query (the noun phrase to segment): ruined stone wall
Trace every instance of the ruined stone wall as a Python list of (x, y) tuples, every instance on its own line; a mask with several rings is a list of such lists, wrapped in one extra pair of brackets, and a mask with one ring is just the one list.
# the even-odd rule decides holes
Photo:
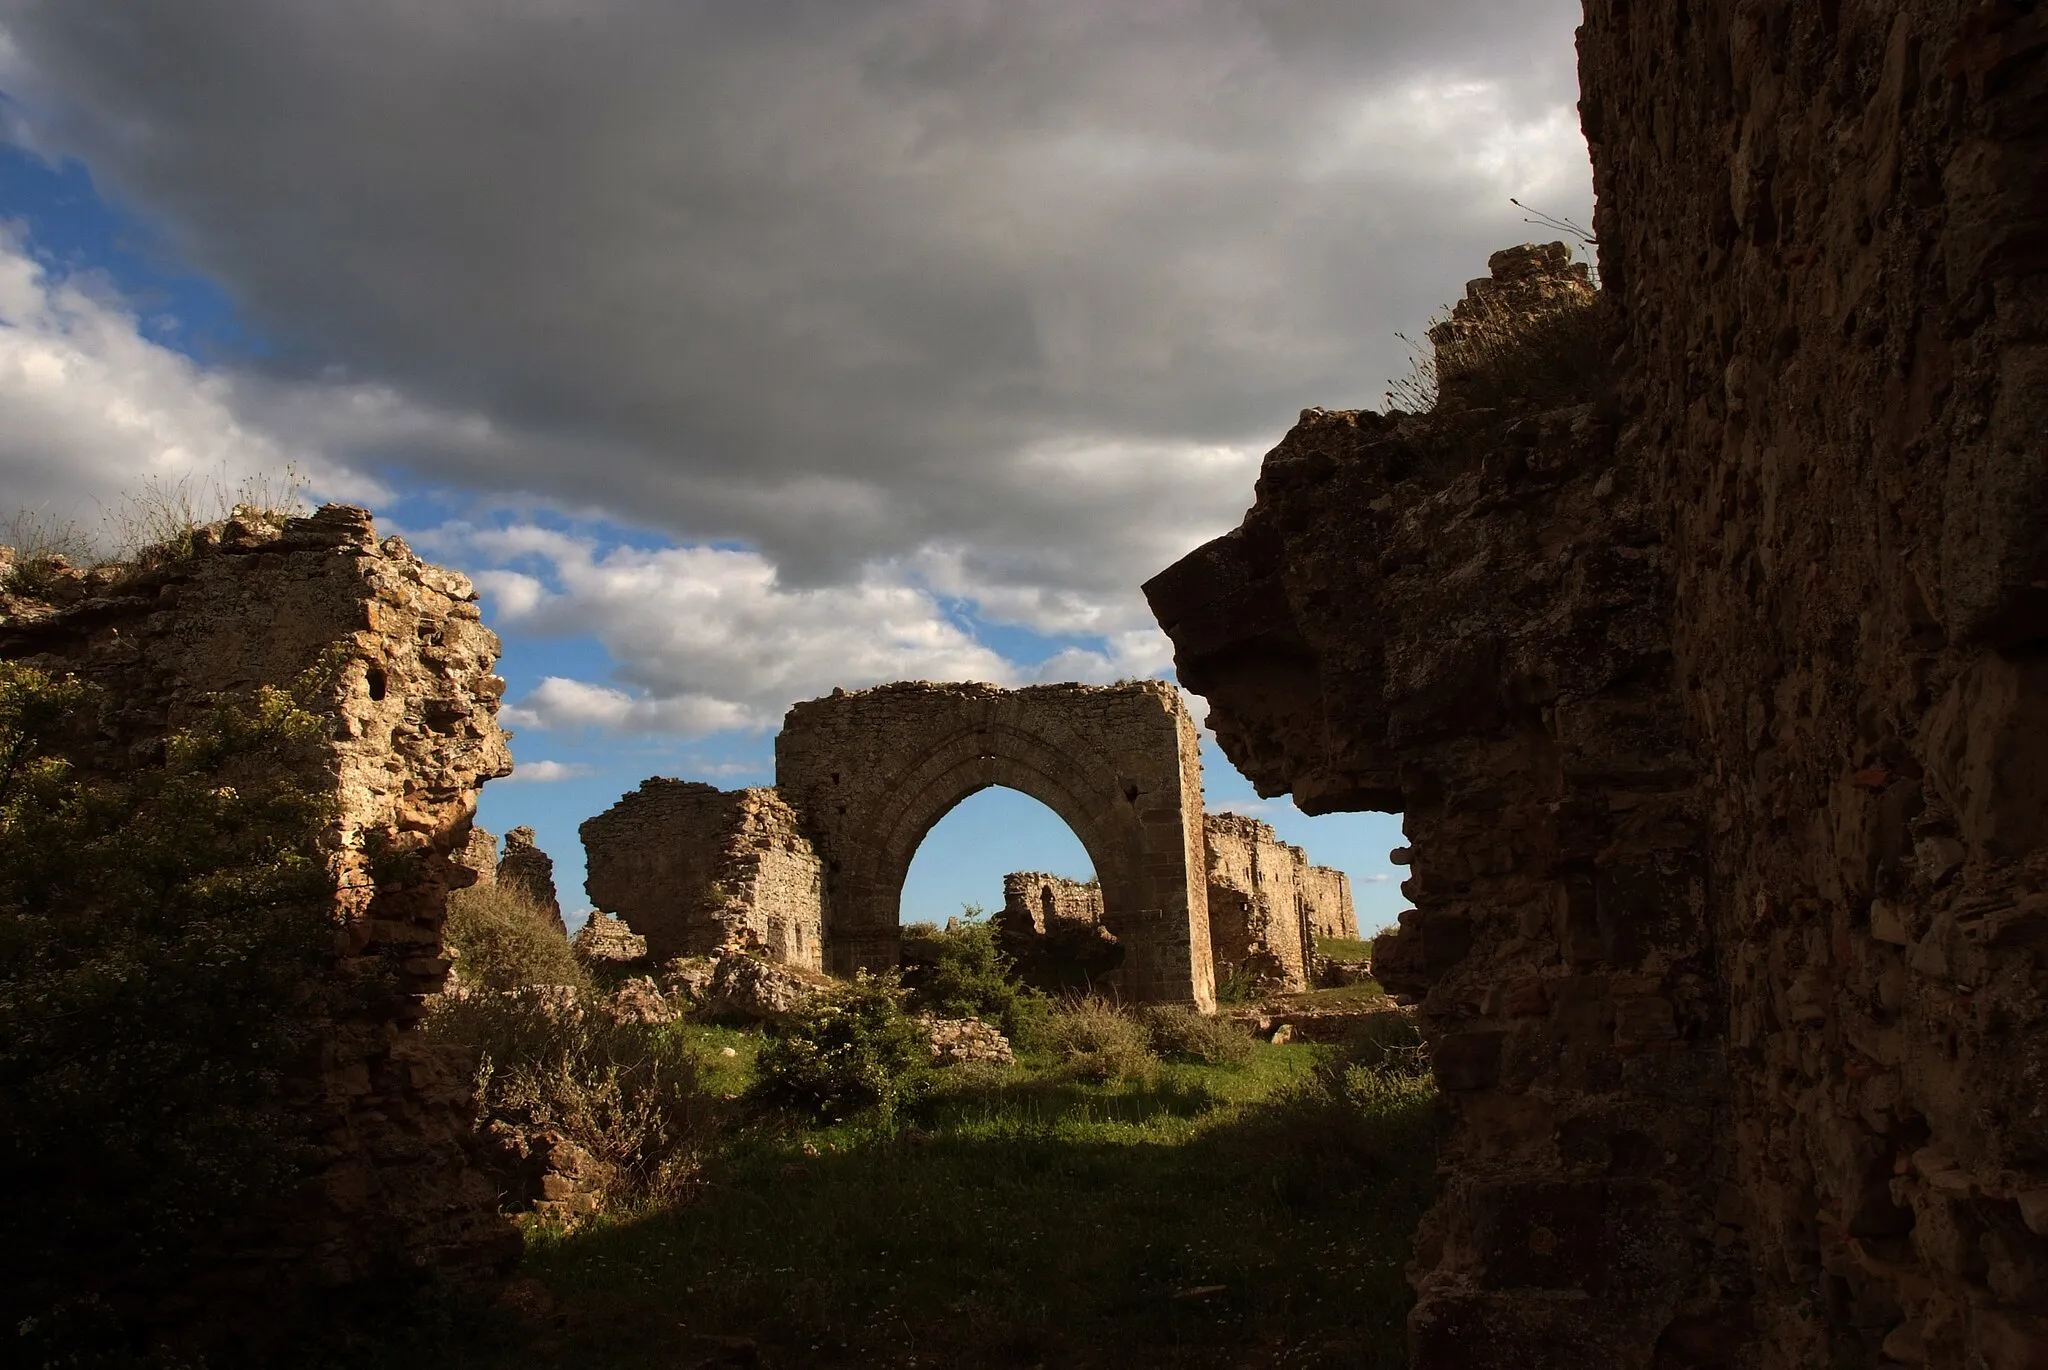
[(930, 828), (965, 797), (995, 784), (1036, 797), (1061, 816), (1088, 851), (1102, 887), (1105, 926), (1120, 940), (1124, 992), (1134, 999), (1214, 1007), (1203, 869), (1200, 776), (1196, 731), (1175, 688), (1159, 681), (1108, 686), (1052, 685), (1009, 691), (990, 685), (907, 682), (800, 703), (792, 708), (777, 739), (777, 790), (797, 811), (825, 866), (827, 966), (838, 973), (898, 963), (900, 891), (912, 857)]
[[(1410, 1347), (1418, 1367), (2038, 1366), (2048, 1345), (2048, 1024), (2041, 959), (2048, 954), (2048, 480), (2044, 267), (2048, 267), (2048, 32), (2033, 5), (1589, 2), (1580, 50), (1608, 329), (1580, 394), (1474, 409), (1470, 390), (1427, 419), (1312, 411), (1268, 458), (1245, 526), (1172, 567), (1146, 588), (1227, 754), (1268, 794), (1291, 790), (1304, 809), (1401, 809), (1416, 907), (1375, 951), (1381, 979), (1422, 1005), (1445, 1109), (1439, 1201), (1418, 1237)], [(1563, 250), (1497, 254), (1491, 276), (1563, 271)]]
[(1099, 882), (1092, 880), (1083, 882), (1039, 872), (1013, 872), (1003, 877), (1004, 902), (1001, 916), (1007, 925), (1030, 929), (1034, 934), (1043, 935), (1059, 923), (1095, 926), (1102, 922), (1102, 896)]
[[(496, 882), (498, 867), (498, 845), (496, 837), (487, 830), (472, 826), (463, 845), (451, 853), (450, 859), (456, 865), (472, 873), (471, 885), (486, 887), (493, 886)], [(458, 874), (453, 884), (461, 888)]]
[(580, 827), (587, 860), (587, 891), (596, 907), (625, 921), (648, 940), (649, 956), (658, 963), (680, 956), (713, 954), (726, 949), (761, 949), (777, 959), (815, 969), (822, 968), (821, 865), (792, 810), (769, 788), (721, 791), (707, 784), (655, 777)]
[(1001, 948), (1012, 958), (1017, 973), (1026, 983), (1052, 993), (1085, 992), (1122, 993), (1120, 969), (1125, 949), (1103, 925), (1103, 899), (1099, 881), (1082, 882), (1040, 872), (1016, 872), (1004, 876), (1004, 904), (994, 917)]
[(1310, 988), (1313, 947), (1306, 882), (1308, 867), (1303, 850), (1280, 841), (1269, 824), (1235, 814), (1224, 813), (1205, 816), (1206, 878), (1209, 892), (1212, 953), (1220, 976), (1247, 975), (1289, 993)]
[[(1418, 1000), (1433, 1045), (1445, 1120), (1439, 1201), (1417, 1242), (1413, 1353), (1418, 1367), (1649, 1366), (1659, 1337), (1713, 1290), (1715, 1248), (1690, 1230), (1714, 1205), (1713, 1145), (1723, 1084), (1718, 1002), (1701, 926), (1695, 794), (1668, 682), (1668, 585), (1647, 492), (1612, 460), (1612, 432), (1592, 403), (1448, 423), (1312, 410), (1267, 458), (1246, 524), (1156, 577), (1146, 590), (1175, 645), (1182, 682), (1210, 700), (1209, 721), (1225, 751), (1265, 795), (1292, 791), (1305, 810), (1376, 806), (1403, 811), (1415, 908), (1375, 949), (1375, 972), (1390, 990)], [(1498, 253), (1497, 276), (1567, 271), (1563, 249)]]
[[(281, 526), (241, 518), (199, 533), (192, 556), (151, 570), (59, 576), (47, 598), (0, 603), (0, 655), (98, 683), (110, 702), (95, 752), (75, 758), (90, 771), (119, 772), (202, 713), (208, 694), (288, 684), (338, 644), (353, 654), (323, 708), (333, 721), (325, 775), (340, 811), (327, 840), (336, 880), (337, 975), (389, 974), (397, 991), (384, 1016), (325, 1025), (311, 1076), (288, 1086), (308, 1099), (303, 1123), (321, 1157), (304, 1197), (240, 1280), (278, 1290), (363, 1276), (390, 1254), (445, 1267), (497, 1262), (517, 1256), (519, 1236), (497, 1213), (495, 1188), (470, 1166), (468, 1074), (413, 1030), (448, 969), (439, 943), (446, 891), (474, 878), (453, 859), (467, 844), (478, 789), (512, 765), (495, 715), (504, 683), (492, 674), (499, 642), (481, 623), (474, 592), (464, 577), (421, 562), (397, 537), (378, 541), (367, 512), (331, 505)], [(371, 849), (412, 856), (403, 878), (371, 878)]]
[(1309, 866), (1302, 880), (1303, 890), (1308, 903), (1312, 937), (1322, 938), (1355, 939), (1360, 935), (1349, 877), (1344, 871), (1322, 866)]
[(498, 861), (494, 877), (496, 883), (522, 896), (548, 917), (554, 927), (566, 938), (567, 934), (554, 880), (552, 859), (536, 845), (536, 834), (531, 827), (519, 826), (506, 833), (503, 853)]
[(1735, 1180), (1721, 1197), (1722, 1240), (1748, 1244), (1757, 1353), (1766, 1364), (2040, 1365), (2048, 1347), (2048, 985), (2048, 241), (2048, 16), (2030, 2), (1591, 3), (1581, 37), (1584, 124), (1594, 152), (1603, 279), (1625, 307), (1629, 456), (1650, 478), (1675, 568), (1674, 663), (1686, 723), (1707, 779), (1708, 922), (1728, 989)]

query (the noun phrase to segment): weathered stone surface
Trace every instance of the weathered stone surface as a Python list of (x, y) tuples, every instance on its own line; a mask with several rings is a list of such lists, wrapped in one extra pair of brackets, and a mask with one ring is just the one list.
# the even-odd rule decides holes
[(536, 845), (536, 835), (530, 827), (521, 826), (511, 829), (505, 836), (503, 853), (498, 862), (494, 878), (499, 885), (524, 897), (547, 915), (556, 929), (567, 937), (567, 927), (562, 915), (553, 876), (553, 860)]
[(660, 1027), (678, 1018), (678, 1008), (651, 976), (630, 978), (618, 986), (604, 1001), (603, 1010), (613, 1021)]
[[(499, 642), (481, 623), (474, 592), (464, 577), (420, 561), (396, 537), (379, 541), (366, 511), (330, 505), (309, 517), (275, 521), (243, 516), (197, 532), (190, 557), (128, 574), (108, 568), (59, 576), (49, 597), (0, 596), (0, 655), (97, 682), (109, 701), (94, 748), (73, 758), (84, 770), (115, 774), (152, 755), (166, 733), (195, 719), (211, 693), (244, 694), (263, 684), (285, 686), (336, 648), (348, 657), (321, 709), (332, 721), (324, 780), (340, 811), (325, 841), (336, 886), (336, 974), (388, 976), (395, 992), (384, 1015), (321, 1025), (306, 1077), (287, 1086), (306, 1100), (302, 1123), (321, 1158), (299, 1208), (265, 1238), (259, 1277), (279, 1288), (360, 1277), (393, 1251), (419, 1262), (458, 1266), (509, 1259), (520, 1249), (517, 1234), (497, 1213), (495, 1189), (471, 1163), (467, 1071), (412, 1030), (448, 967), (438, 945), (446, 891), (472, 881), (453, 859), (465, 845), (480, 785), (511, 768), (495, 715), (504, 683), (492, 674)], [(373, 852), (410, 858), (380, 867), (381, 880), (371, 877)]]
[(1220, 979), (1236, 974), (1282, 992), (1299, 992), (1310, 987), (1315, 922), (1306, 889), (1308, 866), (1303, 850), (1280, 841), (1269, 824), (1235, 814), (1223, 813), (1204, 817), (1212, 952)]
[(1146, 680), (1113, 686), (1049, 685), (1011, 691), (980, 684), (901, 683), (799, 703), (790, 710), (776, 744), (778, 792), (798, 813), (824, 865), (826, 965), (837, 973), (893, 968), (900, 960), (899, 899), (910, 861), (930, 827), (963, 798), (995, 784), (1037, 797), (1062, 817), (1087, 849), (1102, 886), (1103, 924), (1123, 946), (1122, 989), (1135, 1002), (1183, 1002), (1207, 1010), (1214, 1004), (1203, 866), (1200, 770), (1196, 728), (1172, 685)]
[[(2048, 621), (2047, 354), (2048, 20), (2027, 4), (1589, 1), (1579, 49), (1614, 373), (1573, 404), (1438, 420), (1311, 412), (1268, 458), (1246, 525), (1162, 574), (1147, 590), (1226, 750), (1266, 794), (1291, 791), (1304, 808), (1380, 807), (1404, 812), (1415, 909), (1374, 952), (1381, 982), (1419, 1001), (1448, 1111), (1439, 1201), (1419, 1239), (1410, 1345), (1416, 1366), (2029, 1365), (2044, 1355), (2035, 1289), (2044, 1249), (2022, 1198), (2048, 1186), (2048, 1009), (2042, 991)], [(1540, 252), (1495, 257), (1493, 280), (1526, 276)]]
[(780, 961), (816, 969), (822, 968), (822, 865), (791, 808), (771, 789), (755, 788), (726, 792), (705, 784), (655, 777), (580, 827), (587, 858), (586, 889), (596, 907), (627, 919), (647, 938), (651, 955), (658, 961), (737, 950), (759, 950)]
[(495, 885), (498, 868), (498, 853), (497, 838), (487, 830), (472, 826), (463, 845), (451, 853), (450, 859), (459, 870), (451, 872), (451, 887), (461, 887), (460, 878), (462, 869), (471, 872), (473, 877), (469, 884), (483, 888)]
[(1346, 872), (1330, 867), (1310, 865), (1298, 880), (1308, 904), (1312, 938), (1356, 939), (1360, 936), (1350, 879)]
[(1007, 1065), (1014, 1061), (1012, 1045), (1000, 1030), (976, 1018), (952, 1019), (921, 1017), (919, 1021), (930, 1031), (933, 1061), (941, 1065), (980, 1064)]
[(702, 999), (706, 1012), (715, 1017), (764, 1022), (786, 1017), (838, 983), (820, 972), (747, 954), (727, 953), (718, 957)]
[(635, 933), (625, 921), (596, 911), (571, 940), (571, 946), (578, 956), (591, 963), (618, 966), (638, 964), (648, 960), (647, 939)]
[(1103, 926), (1101, 887), (1095, 880), (1083, 882), (1041, 872), (1014, 872), (1004, 876), (1004, 905), (993, 917), (1001, 946), (1013, 959), (1022, 980), (1046, 991), (1117, 991), (1124, 952), (1116, 937)]

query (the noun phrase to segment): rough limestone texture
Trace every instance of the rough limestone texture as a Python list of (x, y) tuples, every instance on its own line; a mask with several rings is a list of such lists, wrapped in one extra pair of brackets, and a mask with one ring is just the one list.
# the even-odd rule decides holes
[(822, 967), (822, 865), (793, 810), (770, 788), (721, 791), (707, 784), (655, 777), (580, 827), (587, 863), (586, 891), (597, 908), (627, 919), (647, 940), (650, 954), (658, 964), (680, 957), (758, 950), (777, 960), (816, 970)]
[[(1310, 866), (1302, 849), (1280, 841), (1269, 823), (1234, 814), (1220, 813), (1205, 816), (1208, 891), (1213, 956), (1219, 977), (1242, 975), (1285, 993), (1312, 988), (1316, 936), (1356, 936), (1348, 880), (1341, 872)], [(1323, 927), (1350, 928), (1349, 932), (1321, 932)]]
[(1004, 877), (1004, 903), (993, 919), (1002, 949), (1013, 959), (1019, 976), (1028, 984), (1052, 992), (1079, 990), (1119, 991), (1123, 948), (1103, 924), (1102, 892), (1098, 881), (1078, 881), (1042, 872), (1013, 872)]
[[(498, 869), (498, 846), (496, 837), (487, 830), (472, 826), (464, 844), (451, 853), (451, 861), (458, 867), (473, 874), (470, 884), (480, 887), (495, 886)], [(461, 873), (457, 871), (453, 882), (459, 887)]]
[(512, 829), (505, 835), (503, 852), (498, 862), (495, 874), (496, 883), (521, 895), (548, 916), (554, 927), (566, 938), (567, 930), (562, 914), (553, 877), (553, 860), (536, 845), (536, 834), (531, 827), (520, 826)]
[(586, 962), (614, 966), (629, 966), (645, 963), (649, 960), (647, 939), (635, 933), (625, 920), (595, 911), (570, 941), (572, 950)]
[(1006, 875), (1003, 882), (1004, 902), (1001, 918), (1041, 936), (1062, 923), (1094, 927), (1101, 925), (1103, 910), (1101, 886), (1097, 880), (1079, 881), (1042, 872), (1014, 872)]
[(1354, 900), (1348, 873), (1334, 868), (1310, 865), (1300, 877), (1300, 883), (1308, 903), (1311, 922), (1311, 936), (1315, 938), (1358, 939), (1359, 931)]
[(1214, 1004), (1203, 859), (1200, 769), (1196, 728), (1172, 684), (1147, 680), (1111, 686), (1052, 685), (1010, 690), (982, 684), (901, 683), (799, 703), (790, 710), (776, 744), (778, 794), (798, 812), (824, 867), (826, 965), (836, 973), (892, 967), (900, 961), (899, 900), (910, 860), (929, 829), (963, 798), (996, 784), (1036, 797), (1061, 816), (1086, 848), (1102, 885), (1103, 925), (1123, 946), (1122, 990), (1133, 1001), (1183, 1003), (1206, 1010)]
[[(1445, 1105), (1438, 1203), (1418, 1237), (1410, 1352), (1417, 1367), (2040, 1367), (2048, 1357), (2048, 699), (2048, 27), (2031, 4), (1589, 1), (1579, 49), (1612, 371), (1570, 401), (1440, 421), (1312, 411), (1267, 459), (1246, 524), (1158, 576), (1147, 591), (1228, 755), (1268, 794), (1291, 791), (1304, 808), (1402, 810), (1414, 910), (1374, 950), (1381, 982), (1419, 1004)], [(1562, 252), (1497, 256), (1490, 281), (1560, 267)]]
[[(151, 756), (166, 732), (193, 721), (209, 694), (288, 684), (337, 646), (350, 657), (321, 709), (333, 720), (324, 771), (340, 812), (325, 840), (336, 882), (336, 975), (389, 974), (397, 991), (378, 1017), (324, 1024), (306, 1077), (287, 1086), (304, 1100), (303, 1124), (320, 1157), (301, 1202), (227, 1286), (285, 1290), (361, 1277), (395, 1253), (410, 1261), (462, 1268), (516, 1258), (521, 1240), (497, 1212), (495, 1188), (472, 1166), (467, 1072), (413, 1030), (449, 967), (439, 942), (447, 889), (472, 882), (453, 859), (465, 847), (479, 787), (510, 770), (510, 756), (495, 717), (504, 683), (492, 673), (500, 644), (483, 626), (468, 580), (419, 560), (396, 537), (379, 541), (365, 510), (328, 505), (309, 517), (270, 522), (250, 516), (198, 531), (191, 556), (150, 570), (59, 575), (48, 597), (0, 599), (0, 655), (99, 683), (110, 702), (94, 752), (74, 758), (85, 770), (112, 774)], [(400, 881), (371, 879), (371, 849), (411, 855)]]

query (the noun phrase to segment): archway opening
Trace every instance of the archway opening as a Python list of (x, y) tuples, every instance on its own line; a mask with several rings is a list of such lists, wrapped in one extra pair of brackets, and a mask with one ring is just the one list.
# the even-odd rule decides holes
[[(1019, 790), (992, 785), (962, 799), (927, 831), (910, 862), (898, 901), (898, 922), (907, 931), (922, 926), (941, 931), (957, 921), (986, 922), (1025, 980), (1052, 991), (1112, 986), (1125, 949), (1104, 924), (1102, 894), (1091, 855), (1069, 825), (1049, 806)], [(917, 958), (924, 939), (911, 934), (903, 941), (906, 965)]]

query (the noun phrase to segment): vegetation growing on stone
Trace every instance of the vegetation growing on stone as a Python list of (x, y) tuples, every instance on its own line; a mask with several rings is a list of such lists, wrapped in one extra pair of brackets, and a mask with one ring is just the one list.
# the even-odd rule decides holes
[(503, 991), (528, 986), (554, 985), (587, 988), (591, 980), (585, 967), (572, 953), (568, 941), (555, 926), (549, 911), (540, 907), (525, 891), (508, 883), (480, 884), (451, 893), (442, 937), (455, 956), (454, 974), (463, 985), (482, 990)]
[(83, 773), (64, 757), (66, 745), (91, 732), (102, 701), (91, 687), (14, 662), (0, 661), (0, 1098), (0, 1140), (13, 1196), (0, 1210), (8, 1323), (36, 1346), (38, 1328), (65, 1324), (64, 1307), (135, 1308), (158, 1279), (187, 1269), (203, 1252), (248, 1245), (269, 1209), (292, 1189), (310, 1152), (302, 1115), (283, 1087), (341, 990), (322, 977), (331, 951), (333, 884), (318, 841), (332, 810), (326, 794), (305, 784), (325, 726), (304, 704), (327, 685), (325, 672), (307, 676), (295, 692), (264, 688), (248, 701), (221, 700), (204, 716), (164, 740), (160, 762), (108, 781)]

